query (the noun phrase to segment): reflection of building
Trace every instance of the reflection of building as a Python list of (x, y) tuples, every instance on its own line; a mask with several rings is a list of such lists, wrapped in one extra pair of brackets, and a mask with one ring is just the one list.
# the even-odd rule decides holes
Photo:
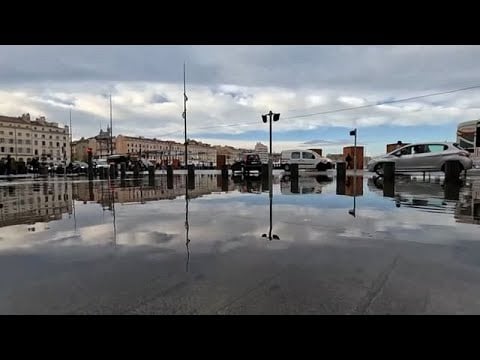
[(70, 160), (70, 153), (69, 130), (68, 126), (60, 127), (58, 123), (51, 122), (47, 122), (43, 116), (31, 121), (29, 114), (24, 114), (20, 117), (16, 117), (0, 116), (0, 158), (6, 158), (8, 154), (13, 159), (26, 162), (34, 158), (57, 163)]
[(33, 224), (37, 222), (45, 222), (62, 219), (62, 214), (72, 212), (72, 183), (63, 183), (51, 182), (40, 184), (24, 184), (12, 186), (4, 186), (0, 187), (0, 227), (21, 224)]
[[(106, 182), (95, 182), (92, 189), (89, 188), (89, 183), (80, 183), (74, 184), (74, 199), (81, 201), (93, 201), (108, 207), (111, 200), (112, 202), (112, 191), (116, 204), (138, 202), (142, 203), (147, 201), (170, 200), (185, 195), (185, 176), (176, 174), (173, 178), (173, 189), (168, 189), (166, 177), (162, 179), (157, 178), (155, 186), (150, 186), (142, 180), (138, 183), (129, 183), (125, 186), (120, 186), (119, 182), (110, 187)], [(218, 192), (225, 191), (223, 183), (218, 183), (217, 176), (195, 176), (195, 189), (189, 190), (189, 197), (194, 198), (209, 194), (213, 192)], [(228, 183), (228, 191), (234, 190), (234, 184), (227, 179)]]
[(345, 195), (350, 196), (362, 196), (363, 194), (363, 176), (346, 176), (345, 187)]

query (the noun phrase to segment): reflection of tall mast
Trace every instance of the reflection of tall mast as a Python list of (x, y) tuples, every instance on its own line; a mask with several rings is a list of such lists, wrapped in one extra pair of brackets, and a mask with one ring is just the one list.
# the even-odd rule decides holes
[(187, 255), (186, 270), (188, 273), (189, 269), (189, 259), (190, 255), (189, 250), (189, 241), (190, 243), (189, 234), (189, 219), (188, 215), (189, 207), (188, 183), (188, 172), (185, 176), (185, 201), (186, 205), (185, 210), (185, 227), (186, 231), (185, 238), (185, 242), (187, 251)]
[[(272, 221), (273, 215), (272, 217), (273, 209), (273, 179), (269, 179), (269, 183), (270, 187), (269, 192), (269, 229), (268, 238), (271, 242), (272, 239), (279, 240), (280, 240), (279, 236), (275, 234), (272, 235)], [(267, 234), (263, 234), (262, 237), (267, 237)]]
[[(113, 244), (116, 245), (116, 219), (115, 200), (115, 196), (114, 189), (112, 186), (110, 190), (111, 198), (113, 221)], [(109, 186), (111, 186), (111, 184), (109, 181)]]

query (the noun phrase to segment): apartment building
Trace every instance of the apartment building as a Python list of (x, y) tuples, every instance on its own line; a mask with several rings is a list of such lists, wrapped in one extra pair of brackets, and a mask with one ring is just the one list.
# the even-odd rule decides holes
[(258, 154), (262, 163), (268, 163), (269, 152), (267, 146), (261, 143), (257, 143), (254, 148), (256, 153)]
[(27, 162), (34, 158), (47, 162), (59, 163), (65, 161), (70, 162), (70, 149), (69, 130), (68, 126), (61, 127), (58, 123), (52, 122), (47, 122), (43, 116), (31, 121), (29, 114), (24, 114), (20, 117), (0, 116), (0, 159), (5, 159), (9, 155), (14, 160)]

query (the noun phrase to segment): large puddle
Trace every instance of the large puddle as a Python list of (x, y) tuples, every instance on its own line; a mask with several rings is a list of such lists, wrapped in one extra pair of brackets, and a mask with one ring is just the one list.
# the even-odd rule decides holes
[(219, 175), (202, 174), (189, 181), (182, 175), (175, 175), (171, 182), (164, 176), (156, 177), (153, 183), (147, 179), (119, 181), (19, 181), (0, 185), (0, 313), (30, 313), (285, 314), (458, 313), (480, 313), (480, 178), (467, 179), (460, 185), (449, 185), (438, 179), (425, 180), (408, 176), (397, 177), (394, 186), (372, 176), (347, 177), (344, 182), (337, 182), (334, 175), (302, 176), (296, 180), (275, 176), (271, 193), (267, 180), (224, 179)]

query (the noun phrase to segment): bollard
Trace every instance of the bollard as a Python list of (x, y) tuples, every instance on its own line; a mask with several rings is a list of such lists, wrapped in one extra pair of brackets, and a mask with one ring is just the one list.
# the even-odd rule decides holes
[(133, 170), (133, 174), (134, 178), (138, 178), (139, 176), (139, 165), (137, 161), (134, 164)]
[(338, 162), (336, 163), (337, 175), (337, 184), (338, 182), (339, 181), (343, 181), (341, 182), (345, 183), (346, 177), (346, 162)]
[[(189, 167), (189, 172), (187, 176), (187, 186), (189, 190), (194, 190), (195, 188), (195, 176), (191, 174), (190, 169)], [(189, 166), (190, 168), (190, 165)]]
[(445, 200), (459, 200), (459, 194), (461, 185), (461, 181), (458, 179), (454, 180), (444, 182), (444, 196)]
[(268, 168), (268, 164), (262, 163), (261, 168), (261, 172), (262, 178), (265, 177), (267, 177), (268, 179), (269, 173)]
[(195, 174), (195, 170), (194, 165), (188, 165), (187, 167), (188, 177), (189, 179), (193, 177), (194, 179)]
[(173, 175), (173, 167), (170, 165), (168, 165), (167, 168), (167, 178), (168, 176), (172, 177)]
[(126, 178), (126, 164), (127, 163), (123, 162), (119, 165), (121, 165), (121, 178), (122, 180)]
[(384, 163), (383, 164), (383, 169), (384, 183), (389, 182), (394, 182), (395, 178), (395, 163), (393, 162), (386, 162)]
[(228, 178), (228, 166), (226, 165), (222, 165), (221, 174), (223, 178)]
[(89, 199), (90, 201), (94, 201), (95, 200), (94, 198), (93, 183), (90, 179), (89, 181)]
[(110, 179), (114, 179), (117, 177), (115, 176), (116, 170), (116, 164), (110, 164)]
[(262, 188), (262, 192), (269, 191), (270, 189), (270, 183), (268, 173), (263, 173), (263, 171), (262, 170), (261, 184)]
[(90, 152), (88, 152), (88, 171), (87, 169), (88, 174), (88, 178), (89, 180), (93, 180), (93, 168), (92, 153)]
[(149, 178), (152, 177), (156, 176), (155, 175), (155, 167), (152, 165), (151, 164), (148, 168), (148, 174)]
[(290, 168), (291, 168), (290, 172), (291, 178), (295, 179), (298, 178), (299, 174), (299, 169), (298, 164), (291, 164)]
[(173, 189), (173, 175), (167, 175), (167, 189)]
[(395, 182), (393, 181), (386, 181), (386, 179), (384, 177), (383, 184), (383, 196), (385, 197), (389, 197), (393, 198), (395, 195)]
[(154, 186), (155, 180), (155, 167), (152, 165), (151, 164), (148, 168), (148, 172), (149, 186)]
[(461, 163), (455, 160), (447, 160), (445, 163), (444, 167), (445, 175), (445, 182), (458, 182), (461, 171)]
[[(296, 177), (291, 177), (290, 180), (291, 181), (290, 186), (291, 190), (290, 188), (292, 194), (298, 194), (300, 193), (299, 189), (299, 185), (298, 176)], [(293, 171), (293, 166), (291, 168)]]

